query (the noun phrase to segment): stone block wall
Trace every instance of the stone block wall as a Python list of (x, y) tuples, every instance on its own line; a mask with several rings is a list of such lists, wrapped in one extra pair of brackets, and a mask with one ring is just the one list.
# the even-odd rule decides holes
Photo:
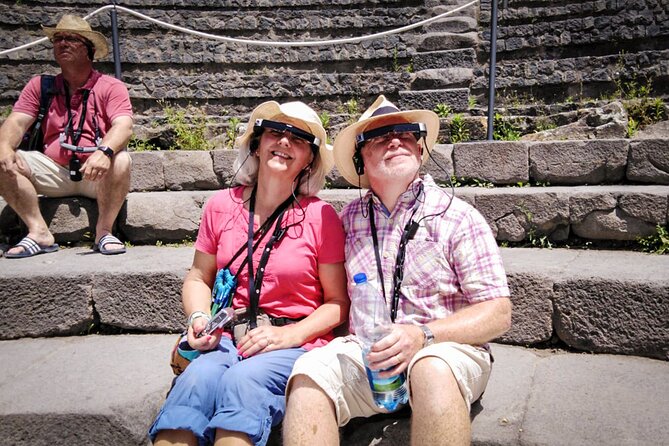
[[(263, 100), (300, 98), (332, 116), (332, 125), (340, 125), (350, 118), (349, 99), (358, 100), (358, 114), (381, 92), (403, 106), (432, 108), (438, 103), (448, 103), (456, 113), (467, 111), (471, 106), (469, 98), (475, 96), (479, 104), (486, 104), (489, 51), (490, 0), (483, 1), (441, 20), (408, 31), (358, 43), (301, 47), (270, 47), (210, 40), (163, 28), (120, 10), (118, 17), (123, 75), (139, 118), (161, 115), (163, 107), (159, 100), (182, 106), (194, 103), (224, 126), (230, 117), (242, 117)], [(655, 92), (666, 95), (669, 76), (669, 24), (666, 0), (607, 1), (595, 0), (582, 2), (502, 0), (500, 4), (497, 85), (501, 94), (530, 93), (549, 102), (577, 95), (595, 97), (614, 88), (616, 79), (626, 80), (634, 73), (640, 78), (652, 77)], [(410, 25), (469, 3), (465, 0), (370, 0), (278, 0), (274, 1), (215, 0), (124, 0), (120, 5), (159, 20), (211, 34), (257, 41), (314, 41), (365, 36)], [(41, 38), (40, 24), (53, 25), (64, 12), (86, 15), (109, 3), (102, 0), (74, 3), (61, 0), (36, 1), (0, 2), (0, 49), (8, 49)], [(47, 43), (0, 57), (0, 108), (12, 105), (26, 81), (34, 74), (58, 70), (52, 61), (51, 45)], [(105, 11), (90, 19), (92, 26), (111, 37), (109, 13)], [(97, 64), (102, 71), (113, 73), (111, 55)]]

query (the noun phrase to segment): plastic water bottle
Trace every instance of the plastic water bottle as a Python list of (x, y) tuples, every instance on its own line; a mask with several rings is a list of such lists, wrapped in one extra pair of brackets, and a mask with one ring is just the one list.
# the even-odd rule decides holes
[(352, 293), (350, 324), (363, 345), (363, 358), (370, 386), (375, 403), (378, 407), (391, 412), (396, 410), (408, 402), (408, 392), (405, 373), (386, 378), (381, 378), (377, 375), (383, 370), (372, 370), (368, 367), (367, 356), (373, 344), (380, 340), (392, 331), (392, 324), (389, 313), (384, 301), (373, 285), (367, 282), (366, 274), (358, 273), (354, 277), (355, 286)]

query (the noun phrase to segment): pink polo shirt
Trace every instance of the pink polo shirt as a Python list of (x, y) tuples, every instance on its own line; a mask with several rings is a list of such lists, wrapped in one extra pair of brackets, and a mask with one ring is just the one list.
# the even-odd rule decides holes
[[(82, 112), (83, 100), (82, 91), (86, 89), (90, 90), (82, 135), (77, 145), (87, 147), (96, 145), (94, 118), (97, 122), (102, 138), (112, 126), (112, 121), (119, 116), (133, 116), (132, 109), (127, 88), (120, 80), (93, 70), (85, 85), (80, 89), (70, 93), (70, 103), (75, 131), (78, 126)], [(53, 98), (43, 125), (44, 137), (44, 153), (62, 166), (67, 166), (72, 153), (60, 147), (59, 138), (60, 133), (64, 130), (68, 120), (67, 106), (62, 74), (58, 74), (55, 85), (57, 93)], [(40, 76), (35, 76), (26, 85), (14, 106), (13, 111), (24, 113), (34, 117), (38, 115), (40, 100)], [(79, 158), (83, 161), (90, 155), (79, 154)], [(68, 138), (67, 143), (73, 142)]]
[[(282, 222), (283, 228), (296, 222), (271, 252), (264, 276), (258, 307), (273, 317), (299, 318), (307, 316), (323, 303), (323, 291), (318, 270), (318, 265), (344, 262), (344, 233), (341, 221), (332, 206), (315, 197), (300, 199), (299, 206), (295, 204), (285, 212)], [(248, 236), (249, 212), (243, 207), (243, 186), (220, 191), (207, 202), (203, 213), (195, 248), (205, 253), (216, 255), (218, 269), (224, 267), (241, 246), (245, 246)], [(233, 308), (248, 307), (248, 268), (245, 264), (238, 276), (238, 284), (233, 300)], [(308, 349), (324, 345), (333, 338), (332, 332), (303, 345)], [(263, 250), (272, 233), (269, 233), (253, 254), (254, 271), (256, 271)], [(246, 249), (231, 265), (232, 274), (236, 273), (246, 254)], [(254, 231), (258, 231), (259, 225), (255, 224)]]

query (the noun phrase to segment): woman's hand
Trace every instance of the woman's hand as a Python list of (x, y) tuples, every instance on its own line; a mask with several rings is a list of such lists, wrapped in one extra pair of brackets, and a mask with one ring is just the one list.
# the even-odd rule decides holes
[(193, 348), (199, 351), (208, 351), (214, 349), (219, 344), (221, 336), (221, 330), (215, 330), (212, 334), (199, 337), (198, 336), (205, 328), (208, 322), (207, 318), (201, 317), (197, 317), (189, 328), (187, 337), (189, 345)]
[(237, 345), (239, 354), (243, 357), (247, 358), (259, 353), (282, 349), (295, 347), (299, 345), (290, 335), (292, 330), (290, 325), (279, 327), (269, 325), (258, 327), (250, 331), (240, 339)]

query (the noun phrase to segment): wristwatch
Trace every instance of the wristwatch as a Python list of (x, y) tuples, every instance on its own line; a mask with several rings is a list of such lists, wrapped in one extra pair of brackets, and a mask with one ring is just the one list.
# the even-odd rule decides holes
[(422, 325), (418, 327), (422, 330), (422, 331), (425, 337), (424, 340), (423, 344), (423, 348), (433, 344), (434, 342), (434, 335), (427, 325)]
[(115, 153), (110, 147), (106, 146), (99, 146), (98, 149), (99, 150), (103, 152), (109, 159), (112, 159)]

